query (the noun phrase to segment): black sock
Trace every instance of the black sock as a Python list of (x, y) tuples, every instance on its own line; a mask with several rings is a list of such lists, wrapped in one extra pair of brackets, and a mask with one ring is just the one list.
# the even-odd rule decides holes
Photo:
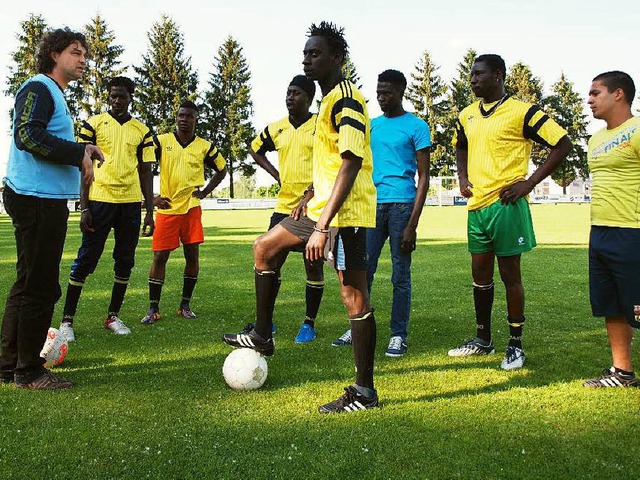
[(180, 304), (180, 308), (188, 307), (197, 281), (197, 277), (191, 277), (184, 274), (183, 282), (182, 299)]
[(258, 335), (265, 339), (272, 339), (273, 310), (274, 311), (275, 302), (278, 291), (278, 272), (273, 270), (260, 270), (254, 268), (256, 304), (256, 317), (255, 330)]
[(70, 279), (67, 289), (64, 309), (63, 312), (64, 321), (72, 323), (74, 317), (76, 313), (77, 307), (84, 283), (85, 282), (80, 282)]
[(350, 323), (352, 335), (352, 341), (356, 371), (356, 384), (363, 387), (374, 389), (374, 380), (373, 376), (374, 370), (374, 360), (376, 340), (376, 325), (373, 311), (350, 317)]
[(632, 371), (627, 371), (614, 367), (615, 372), (624, 376), (633, 377), (635, 377), (635, 373)]
[(317, 317), (324, 290), (324, 281), (314, 281), (306, 280), (306, 317), (313, 320)]
[(474, 302), (476, 317), (476, 336), (488, 343), (491, 342), (491, 319), (492, 307), (494, 299), (494, 283), (492, 282), (488, 285), (480, 285), (473, 282), (473, 288)]
[(121, 308), (128, 285), (128, 278), (117, 277), (114, 277), (114, 281), (112, 289), (111, 299), (108, 311), (109, 311), (109, 315), (113, 314), (118, 315)]
[(149, 288), (150, 310), (154, 311), (159, 312), (159, 304), (161, 296), (162, 287), (163, 287), (164, 280), (152, 278), (149, 278)]
[(509, 332), (510, 336), (508, 345), (520, 348), (522, 348), (521, 336), (522, 336), (524, 321), (525, 323), (525, 318), (523, 315), (522, 317), (515, 319), (508, 317), (507, 318), (509, 326)]
[(303, 323), (312, 326), (310, 327), (314, 327), (315, 323), (315, 319), (311, 318), (307, 316), (306, 316), (304, 321)]

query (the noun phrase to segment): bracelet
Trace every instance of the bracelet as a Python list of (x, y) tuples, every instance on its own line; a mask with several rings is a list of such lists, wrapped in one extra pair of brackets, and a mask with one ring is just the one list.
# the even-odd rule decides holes
[(81, 214), (87, 212), (91, 211), (90, 210), (89, 208), (83, 208), (85, 209), (81, 209)]
[(317, 232), (325, 234), (327, 234), (331, 231), (328, 229), (322, 229), (314, 225), (313, 229), (316, 233)]

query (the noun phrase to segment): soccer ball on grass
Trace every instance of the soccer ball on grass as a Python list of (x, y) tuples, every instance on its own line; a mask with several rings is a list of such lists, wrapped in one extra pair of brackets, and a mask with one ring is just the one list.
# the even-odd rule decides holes
[(225, 381), (233, 390), (254, 390), (260, 388), (264, 383), (267, 377), (268, 369), (267, 363), (264, 356), (253, 350), (248, 348), (241, 348), (233, 351), (226, 357), (222, 370)]
[(46, 361), (44, 367), (49, 368), (61, 364), (64, 360), (68, 350), (68, 344), (65, 336), (56, 328), (49, 328), (46, 341), (40, 354)]

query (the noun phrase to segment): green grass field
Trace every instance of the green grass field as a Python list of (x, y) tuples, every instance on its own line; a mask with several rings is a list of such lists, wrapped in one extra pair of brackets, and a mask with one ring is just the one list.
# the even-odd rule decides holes
[[(77, 339), (58, 372), (78, 384), (72, 390), (56, 392), (17, 391), (13, 386), (0, 386), (0, 479), (296, 479), (300, 478), (417, 479), (481, 478), (522, 479), (640, 478), (640, 390), (586, 390), (580, 383), (611, 364), (603, 321), (590, 317), (587, 270), (588, 205), (533, 205), (539, 247), (523, 257), (523, 273), (527, 297), (527, 319), (524, 342), (528, 360), (523, 370), (507, 373), (498, 368), (507, 340), (503, 286), (497, 282), (493, 332), (498, 354), (483, 358), (451, 359), (445, 352), (474, 335), (470, 264), (465, 241), (465, 210), (461, 207), (426, 207), (413, 264), (413, 303), (408, 355), (399, 359), (385, 358), (391, 295), (389, 256), (384, 253), (372, 297), (378, 321), (376, 380), (382, 407), (374, 411), (324, 417), (315, 412), (318, 405), (335, 398), (353, 379), (352, 350), (329, 346), (348, 326), (335, 274), (327, 269), (327, 286), (317, 325), (319, 339), (305, 346), (292, 342), (304, 314), (304, 274), (299, 254), (292, 254), (283, 271), (283, 284), (276, 308), (276, 354), (269, 359), (269, 379), (260, 391), (240, 393), (226, 387), (220, 371), (229, 349), (219, 341), (222, 333), (236, 331), (254, 316), (251, 242), (267, 225), (270, 211), (206, 212), (206, 241), (201, 251), (201, 274), (192, 304), (200, 319), (194, 321), (179, 320), (174, 313), (180, 297), (183, 262), (180, 251), (171, 257), (161, 305), (163, 319), (151, 327), (139, 323), (147, 308), (147, 277), (151, 256), (149, 239), (140, 240), (136, 267), (121, 317), (132, 329), (132, 335), (120, 338), (101, 328), (110, 295), (112, 276), (111, 243), (107, 247), (97, 271), (87, 282), (75, 320)], [(15, 248), (9, 218), (0, 218), (0, 295), (6, 295), (14, 276)], [(80, 241), (77, 216), (71, 217), (60, 279), (63, 286)], [(59, 323), (62, 305), (57, 305), (54, 327)]]

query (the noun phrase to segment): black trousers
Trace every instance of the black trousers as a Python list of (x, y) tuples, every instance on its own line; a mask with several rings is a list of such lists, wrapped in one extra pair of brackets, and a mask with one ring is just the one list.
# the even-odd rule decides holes
[(59, 280), (59, 268), (65, 240), (69, 213), (66, 200), (51, 199), (22, 195), (5, 186), (3, 194), (5, 209), (12, 219), (16, 243), (17, 257), (16, 270), (17, 276), (7, 298), (2, 323), (1, 336), (0, 375), (7, 380), (13, 375), (16, 383), (28, 383), (42, 374), (44, 361), (40, 356), (52, 319), (55, 304), (61, 295)]

